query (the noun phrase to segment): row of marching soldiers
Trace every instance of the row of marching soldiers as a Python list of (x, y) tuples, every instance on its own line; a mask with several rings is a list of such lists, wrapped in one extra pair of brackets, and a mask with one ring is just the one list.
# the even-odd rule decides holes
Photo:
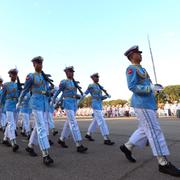
[[(104, 145), (111, 145), (115, 144), (109, 139), (109, 129), (103, 116), (102, 107), (102, 101), (110, 96), (104, 88), (99, 83), (99, 76), (97, 72), (91, 76), (93, 83), (88, 86), (87, 90), (83, 93), (77, 81), (74, 80), (74, 70), (73, 66), (65, 68), (67, 79), (61, 81), (58, 89), (55, 93), (50, 90), (52, 86), (52, 81), (42, 70), (42, 65), (43, 61), (42, 57), (35, 57), (32, 61), (35, 69), (35, 73), (30, 73), (27, 77), (22, 92), (19, 93), (16, 81), (18, 72), (14, 69), (9, 71), (11, 82), (3, 84), (0, 102), (1, 106), (5, 102), (4, 106), (6, 113), (6, 125), (4, 133), (3, 144), (12, 146), (13, 151), (16, 152), (19, 147), (16, 142), (16, 137), (15, 133), (16, 127), (15, 116), (18, 108), (22, 105), (25, 100), (28, 93), (32, 93), (30, 100), (31, 107), (34, 118), (34, 127), (31, 133), (26, 151), (32, 156), (36, 156), (37, 155), (34, 149), (34, 145), (39, 144), (43, 158), (43, 163), (48, 166), (54, 162), (50, 156), (48, 150), (50, 146), (48, 137), (49, 133), (49, 118), (47, 118), (47, 110), (49, 107), (54, 105), (59, 94), (62, 93), (59, 103), (64, 109), (66, 113), (67, 119), (65, 123), (58, 142), (62, 147), (66, 148), (68, 147), (65, 142), (71, 132), (72, 135), (77, 148), (77, 152), (84, 153), (89, 149), (82, 144), (82, 137), (75, 116), (78, 104), (89, 93), (92, 97), (92, 106), (94, 118), (89, 127), (85, 137), (90, 141), (94, 141), (92, 134), (98, 125), (104, 140)], [(126, 75), (128, 87), (133, 94), (131, 100), (131, 105), (134, 109), (139, 123), (137, 130), (132, 134), (127, 142), (120, 146), (120, 149), (130, 163), (135, 163), (136, 161), (132, 154), (134, 147), (144, 147), (148, 143), (152, 150), (152, 152), (158, 163), (159, 172), (175, 176), (180, 176), (180, 169), (174, 166), (167, 158), (170, 153), (163, 133), (157, 118), (157, 105), (155, 97), (155, 94), (160, 92), (164, 88), (159, 84), (152, 84), (150, 77), (145, 68), (141, 67), (142, 55), (142, 51), (140, 51), (138, 46), (133, 46), (127, 50), (124, 54), (131, 63), (126, 70)]]
[[(106, 122), (103, 116), (102, 109), (102, 101), (110, 96), (106, 91), (99, 83), (99, 77), (98, 73), (91, 74), (91, 77), (94, 83), (89, 85), (85, 93), (82, 92), (79, 82), (74, 80), (74, 70), (73, 66), (67, 67), (64, 69), (67, 79), (61, 81), (58, 89), (55, 88), (49, 76), (42, 71), (43, 58), (40, 56), (31, 59), (36, 73), (31, 73), (27, 75), (26, 80), (22, 87), (19, 81), (17, 69), (12, 69), (8, 72), (11, 81), (3, 84), (1, 78), (1, 94), (0, 98), (1, 112), (1, 125), (4, 132), (4, 136), (2, 142), (3, 145), (12, 147), (12, 151), (15, 152), (19, 149), (19, 147), (16, 141), (16, 132), (18, 119), (18, 114), (21, 114), (22, 122), (23, 125), (21, 134), (28, 137), (29, 143), (25, 149), (30, 156), (38, 156), (33, 147), (38, 144), (42, 152), (43, 163), (48, 166), (55, 161), (50, 156), (48, 150), (53, 143), (49, 138), (49, 130), (52, 130), (53, 135), (55, 135), (59, 132), (55, 129), (53, 118), (54, 107), (60, 105), (66, 111), (67, 120), (66, 120), (58, 142), (63, 148), (69, 148), (65, 142), (65, 141), (71, 133), (77, 149), (77, 152), (82, 153), (86, 152), (89, 148), (83, 146), (81, 133), (75, 116), (78, 105), (78, 102), (82, 101), (86, 95), (90, 93), (93, 97), (92, 104), (94, 118), (88, 129), (88, 131), (85, 137), (90, 141), (94, 141), (92, 134), (98, 126), (104, 139), (104, 145), (111, 145), (115, 144), (109, 139), (109, 130)], [(34, 119), (32, 132), (30, 126), (30, 114), (32, 114)], [(58, 96), (62, 91), (62, 95), (59, 99)], [(103, 90), (106, 95), (101, 95)]]

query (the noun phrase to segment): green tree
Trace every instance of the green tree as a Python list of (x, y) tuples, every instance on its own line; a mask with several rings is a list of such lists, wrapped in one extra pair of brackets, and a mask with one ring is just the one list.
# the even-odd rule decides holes
[[(117, 100), (103, 101), (103, 105), (110, 105), (112, 106), (121, 105), (119, 104), (123, 105), (127, 103), (127, 100), (125, 100), (117, 99)], [(83, 101), (80, 102), (79, 107), (81, 108), (86, 107), (90, 107), (92, 102), (92, 97), (90, 96), (86, 97), (85, 97)]]
[(165, 103), (167, 101), (171, 102), (176, 101), (178, 101), (180, 98), (180, 85), (169, 85), (171, 86), (166, 86), (163, 90), (163, 91), (156, 95), (158, 103)]
[(123, 105), (127, 103), (127, 100), (124, 100), (118, 99), (116, 100), (105, 101), (104, 100), (103, 105), (109, 105), (114, 106), (119, 105)]
[(91, 96), (87, 96), (89, 97), (85, 97), (84, 100), (80, 102), (79, 107), (81, 108), (86, 107), (90, 107), (91, 105), (92, 100)]

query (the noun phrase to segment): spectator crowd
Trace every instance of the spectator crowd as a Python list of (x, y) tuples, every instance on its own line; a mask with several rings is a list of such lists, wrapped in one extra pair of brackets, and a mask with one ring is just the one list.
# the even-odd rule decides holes
[[(124, 117), (134, 117), (135, 115), (134, 109), (131, 107), (130, 107), (128, 103), (127, 103), (123, 105), (119, 104), (121, 105), (112, 106), (114, 105), (107, 105), (103, 107), (103, 110), (105, 117), (109, 118)], [(159, 104), (157, 112), (159, 117), (171, 117), (169, 116), (180, 118), (180, 102), (174, 101), (176, 102), (170, 103), (166, 102), (165, 104)], [(92, 108), (88, 107), (83, 107), (85, 108), (80, 108), (78, 109), (76, 114), (78, 117), (91, 116), (92, 116)], [(54, 112), (55, 117), (61, 117), (65, 116), (65, 112), (63, 110), (59, 109)]]

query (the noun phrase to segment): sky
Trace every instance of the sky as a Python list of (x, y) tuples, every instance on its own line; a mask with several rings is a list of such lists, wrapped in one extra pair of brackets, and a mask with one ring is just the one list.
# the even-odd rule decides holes
[(17, 66), (20, 79), (23, 83), (27, 74), (34, 71), (31, 61), (32, 57), (41, 55), (44, 59), (43, 67), (45, 72), (52, 75), (55, 85), (59, 84), (60, 80), (66, 78), (63, 69), (67, 66), (73, 65), (75, 69), (75, 78), (80, 82), (84, 92), (90, 82), (91, 83), (90, 75), (96, 72), (100, 73), (100, 82), (112, 97), (111, 99), (130, 99), (131, 93), (127, 87), (126, 77), (125, 72), (130, 63), (123, 54), (130, 47), (137, 44), (143, 52), (143, 57), (142, 66), (146, 68), (151, 77), (152, 81), (155, 82), (150, 54), (147, 39), (147, 35), (149, 34), (156, 70), (158, 82), (164, 86), (171, 85), (180, 84), (180, 32), (180, 23), (179, 19), (180, 15), (180, 1), (178, 0), (117, 0), (0, 0), (0, 75), (5, 81), (9, 81), (8, 70)]

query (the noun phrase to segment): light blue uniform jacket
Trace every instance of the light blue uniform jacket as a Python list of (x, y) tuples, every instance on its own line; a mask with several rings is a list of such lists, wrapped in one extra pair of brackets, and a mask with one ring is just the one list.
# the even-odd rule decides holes
[(131, 106), (135, 108), (140, 108), (156, 110), (157, 108), (156, 101), (154, 93), (151, 89), (151, 81), (147, 72), (141, 65), (131, 65), (127, 68), (126, 73), (127, 81), (129, 90), (133, 92), (133, 94), (131, 100)]

